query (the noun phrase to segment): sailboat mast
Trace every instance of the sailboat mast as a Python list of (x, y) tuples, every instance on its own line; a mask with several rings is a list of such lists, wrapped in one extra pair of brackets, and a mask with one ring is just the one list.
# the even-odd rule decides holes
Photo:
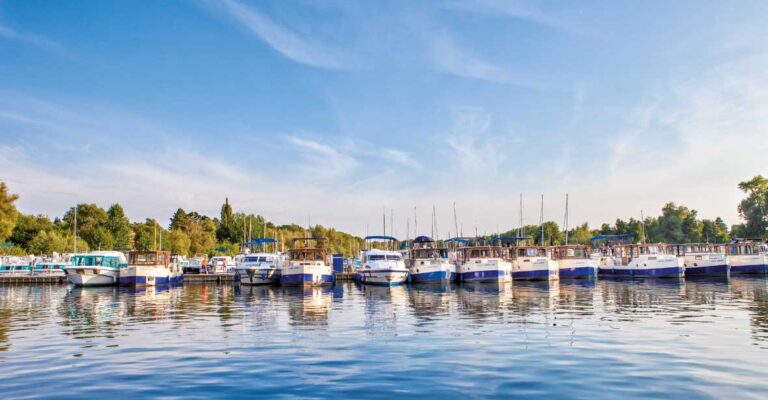
[(540, 219), (540, 223), (541, 233), (540, 242), (543, 247), (544, 244), (544, 237), (543, 212), (544, 208), (543, 197), (543, 193), (541, 196), (541, 204)]
[(566, 195), (566, 203), (564, 220), (565, 236), (565, 245), (568, 245), (569, 228), (568, 224), (569, 214), (569, 200), (567, 192)]
[(77, 214), (78, 208), (77, 204), (74, 208), (74, 236), (73, 241), (74, 253), (77, 253)]

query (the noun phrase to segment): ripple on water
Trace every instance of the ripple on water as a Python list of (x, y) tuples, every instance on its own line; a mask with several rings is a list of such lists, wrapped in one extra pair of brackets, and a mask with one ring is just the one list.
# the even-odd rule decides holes
[(243, 397), (340, 397), (391, 398), (398, 395), (438, 398), (545, 396), (577, 398), (662, 398), (761, 397), (768, 389), (768, 292), (765, 277), (724, 280), (622, 281), (611, 280), (471, 286), (374, 288), (343, 284), (335, 288), (293, 289), (274, 287), (247, 288), (230, 285), (187, 285), (183, 287), (142, 289), (0, 286), (0, 390), (5, 398), (34, 397), (97, 398), (108, 396), (220, 398)]

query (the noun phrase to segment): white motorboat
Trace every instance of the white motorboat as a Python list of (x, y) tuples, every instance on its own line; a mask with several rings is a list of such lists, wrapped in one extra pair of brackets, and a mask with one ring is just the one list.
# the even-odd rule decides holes
[[(355, 281), (360, 283), (391, 286), (405, 283), (408, 277), (408, 271), (401, 253), (395, 249), (397, 239), (389, 236), (368, 236), (364, 238), (367, 249), (361, 252), (361, 265), (355, 272)], [(373, 243), (377, 241), (384, 242), (384, 249), (372, 249)]]
[(311, 243), (321, 244), (328, 240), (324, 238), (313, 238), (294, 238), (292, 241), (292, 249), (288, 251), (288, 262), (283, 266), (280, 281), (283, 286), (312, 286), (331, 285), (335, 283), (335, 276), (330, 261), (330, 257), (328, 249), (324, 247), (313, 247)]
[(765, 243), (754, 241), (740, 239), (736, 239), (727, 246), (727, 254), (732, 274), (764, 274), (768, 273), (768, 247)]
[(500, 246), (486, 245), (472, 245), (470, 246), (460, 247), (458, 251), (460, 259), (460, 263), (457, 270), (458, 281), (466, 283), (505, 282), (509, 282), (512, 278), (512, 264), (504, 258), (504, 248)]
[(418, 236), (413, 241), (412, 247), (410, 251), (410, 280), (414, 283), (450, 283), (456, 279), (456, 267), (449, 257), (448, 248), (437, 248), (433, 239), (427, 236)]
[[(256, 239), (249, 244), (262, 247), (262, 252), (249, 253), (244, 256), (236, 268), (237, 274), (239, 275), (241, 284), (251, 285), (272, 284), (280, 282), (282, 271), (282, 261), (280, 256), (276, 251), (277, 240), (270, 238)], [(271, 253), (267, 248), (270, 244), (274, 246), (275, 250)]]
[(120, 272), (127, 267), (127, 259), (123, 253), (116, 251), (97, 251), (95, 252), (76, 254), (71, 257), (71, 264), (64, 268), (68, 281), (77, 286), (95, 286), (114, 285), (119, 282)]
[(727, 276), (730, 268), (725, 252), (725, 245), (721, 244), (695, 243), (690, 243), (686, 244), (676, 244), (667, 246), (667, 252), (677, 256), (682, 263), (685, 270), (685, 276)]
[(559, 279), (559, 269), (558, 262), (553, 259), (549, 248), (544, 246), (516, 246), (510, 248), (509, 255), (512, 261), (512, 276), (513, 280), (555, 280)]
[(555, 258), (557, 262), (559, 271), (559, 277), (562, 279), (568, 278), (573, 279), (593, 279), (597, 277), (598, 267), (598, 261), (591, 257), (587, 246), (581, 245), (562, 245), (554, 248)]
[(128, 254), (128, 263), (127, 267), (121, 270), (119, 278), (120, 285), (129, 286), (147, 286), (164, 285), (182, 282), (183, 276), (182, 270), (178, 263), (171, 262), (170, 252), (166, 251), (130, 251)]

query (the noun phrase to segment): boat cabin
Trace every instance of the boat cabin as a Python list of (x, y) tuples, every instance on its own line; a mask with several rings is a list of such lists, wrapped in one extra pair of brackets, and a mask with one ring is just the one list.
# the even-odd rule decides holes
[(549, 257), (550, 253), (550, 248), (543, 246), (516, 246), (509, 248), (509, 258), (513, 259), (517, 258), (530, 257)]
[(687, 244), (673, 244), (667, 245), (667, 253), (672, 255), (683, 256), (687, 254), (718, 253), (721, 254), (725, 254), (725, 244), (693, 243), (689, 243)]
[(768, 253), (768, 247), (765, 243), (748, 240), (740, 240), (733, 243), (727, 245), (727, 250), (726, 254), (731, 256), (742, 255), (753, 255), (764, 254)]
[(167, 267), (170, 261), (170, 252), (166, 251), (130, 251), (128, 254), (128, 264), (131, 266), (162, 266)]
[(99, 267), (118, 268), (125, 267), (126, 265), (121, 259), (121, 257), (116, 255), (98, 254), (77, 254), (71, 257), (72, 266), (81, 267), (94, 267), (101, 266)]
[(485, 258), (502, 258), (504, 253), (504, 249), (499, 246), (473, 246), (469, 247), (463, 247), (458, 249), (459, 254), (461, 259), (465, 262), (472, 259)]
[(554, 251), (556, 259), (590, 259), (590, 252), (588, 247), (584, 245), (564, 245), (555, 247)]
[[(292, 262), (318, 262), (329, 263), (329, 250), (324, 247), (312, 247), (309, 243), (314, 242), (321, 244), (328, 239), (322, 238), (295, 238), (292, 241), (295, 248), (288, 250), (288, 259)], [(302, 247), (302, 244), (297, 245), (298, 242), (304, 242)]]

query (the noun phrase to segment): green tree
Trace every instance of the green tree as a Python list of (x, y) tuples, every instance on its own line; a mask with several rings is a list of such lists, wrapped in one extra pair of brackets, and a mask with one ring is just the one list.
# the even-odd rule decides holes
[(14, 204), (19, 197), (17, 194), (9, 194), (7, 186), (5, 182), (0, 182), (0, 242), (4, 242), (12, 233), (17, 222), (17, 216), (18, 212)]
[(190, 251), (191, 241), (185, 232), (179, 229), (170, 231), (169, 237), (170, 251), (174, 254), (185, 255), (189, 255)]
[(171, 231), (177, 230), (181, 230), (186, 232), (190, 223), (192, 219), (182, 208), (178, 208), (172, 217), (171, 222), (169, 227)]
[(758, 175), (748, 181), (742, 182), (737, 186), (748, 196), (738, 204), (738, 211), (740, 216), (745, 222), (741, 235), (750, 238), (758, 238), (762, 239), (768, 237), (768, 179)]
[(10, 237), (11, 242), (18, 245), (23, 248), (29, 249), (29, 243), (34, 239), (38, 232), (44, 231), (47, 232), (54, 230), (54, 226), (47, 216), (41, 215), (29, 215), (18, 213), (16, 225)]
[(108, 219), (107, 217), (106, 227), (112, 238), (114, 247), (123, 248), (130, 246), (131, 238), (130, 222), (126, 216), (125, 216), (123, 208), (118, 204), (113, 204), (107, 211)]
[[(77, 207), (77, 234), (86, 241), (91, 249), (102, 248), (100, 249), (112, 248), (114, 241), (107, 228), (108, 214), (104, 209), (94, 204), (79, 204)], [(62, 225), (67, 231), (71, 231), (74, 225), (74, 212), (71, 208), (64, 216)]]

